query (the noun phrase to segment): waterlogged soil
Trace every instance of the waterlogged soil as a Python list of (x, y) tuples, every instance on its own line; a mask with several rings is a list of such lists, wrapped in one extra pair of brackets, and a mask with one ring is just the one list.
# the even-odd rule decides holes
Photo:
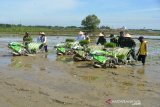
[(19, 41), (22, 39), (18, 37), (7, 38), (9, 37), (1, 37), (0, 40), (0, 97), (0, 107), (109, 107), (107, 106), (116, 107), (129, 107), (133, 105), (144, 107), (160, 107), (160, 69), (160, 57), (158, 48), (160, 44), (158, 40), (147, 40), (150, 42), (149, 47), (149, 53), (146, 65), (144, 66), (139, 62), (132, 66), (128, 65), (124, 66), (120, 66), (115, 69), (106, 68), (108, 69), (99, 68), (95, 68), (92, 66), (92, 62), (74, 62), (71, 56), (62, 56), (60, 57), (56, 56), (55, 51), (53, 47), (56, 43), (63, 41), (67, 37), (50, 37), (49, 44), (49, 53), (45, 54), (41, 54), (30, 56), (19, 56), (13, 57), (10, 53), (10, 51), (7, 47), (8, 42), (13, 41)]

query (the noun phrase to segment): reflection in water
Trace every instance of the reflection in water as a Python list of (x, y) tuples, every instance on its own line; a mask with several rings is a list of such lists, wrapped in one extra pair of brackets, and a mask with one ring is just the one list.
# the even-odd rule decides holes
[(27, 59), (29, 58), (25, 57), (21, 57), (20, 56), (16, 57), (12, 57), (11, 60), (11, 64), (8, 65), (14, 68), (32, 68), (32, 64), (30, 63), (31, 61), (28, 62)]
[(95, 80), (99, 78), (95, 76), (79, 76), (84, 80), (90, 82), (94, 81)]
[(133, 86), (133, 82), (131, 81), (125, 81), (121, 83), (125, 86)]
[(57, 56), (56, 59), (56, 61), (59, 61), (67, 63), (68, 62), (73, 62), (73, 60), (72, 56)]
[(7, 65), (15, 69), (31, 70), (38, 71), (46, 71), (46, 65), (48, 61), (47, 54), (39, 54), (35, 56), (19, 56), (11, 57), (10, 63), (11, 64)]
[(44, 58), (48, 58), (48, 54), (44, 54)]
[(49, 59), (48, 56), (50, 56), (46, 53), (42, 53), (38, 55), (36, 55), (42, 58)]
[(44, 67), (40, 67), (41, 72), (42, 71), (45, 71), (46, 69), (46, 67), (42, 66)]
[(56, 59), (56, 61), (65, 61), (66, 57), (62, 56), (57, 56)]
[(141, 66), (143, 67), (137, 68), (136, 73), (137, 73), (137, 77), (141, 78), (137, 80), (136, 85), (136, 89), (134, 90), (138, 91), (136, 90), (142, 91), (147, 89), (147, 82), (148, 80), (145, 74), (145, 66)]
[(137, 69), (137, 73), (140, 74), (144, 74), (145, 72), (145, 67), (140, 67), (142, 68)]

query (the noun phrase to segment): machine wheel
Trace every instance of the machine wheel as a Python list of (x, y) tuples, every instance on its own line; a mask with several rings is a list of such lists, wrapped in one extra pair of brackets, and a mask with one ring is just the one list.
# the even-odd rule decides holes
[(94, 65), (92, 65), (96, 68), (101, 68), (103, 66), (99, 64), (100, 63), (94, 62)]
[(111, 59), (109, 62), (110, 69), (111, 68), (116, 68), (116, 60), (115, 59)]
[(11, 52), (12, 55), (15, 56), (22, 56), (20, 54), (15, 52)]
[(112, 57), (109, 61), (108, 59), (104, 65), (105, 68), (116, 68), (116, 66), (117, 60), (113, 58)]
[(80, 57), (76, 55), (74, 55), (73, 58), (73, 60), (77, 62), (78, 61), (82, 61), (84, 60)]
[(21, 54), (22, 55), (26, 56), (30, 53), (25, 49), (26, 48), (22, 49)]
[(66, 52), (67, 55), (73, 55), (73, 52), (71, 51)]
[(58, 56), (65, 55), (63, 53), (58, 52), (56, 53)]

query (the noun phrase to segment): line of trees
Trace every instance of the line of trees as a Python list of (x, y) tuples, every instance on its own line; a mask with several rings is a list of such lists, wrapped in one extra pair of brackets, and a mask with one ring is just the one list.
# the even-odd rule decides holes
[(0, 28), (6, 28), (19, 27), (33, 27), (40, 28), (44, 28), (53, 29), (51, 28), (55, 29), (53, 28), (58, 29), (78, 29), (82, 27), (72, 26), (65, 26), (67, 27), (61, 26), (53, 26), (39, 25), (27, 25), (29, 26), (25, 25), (17, 24), (18, 25), (14, 24), (0, 24)]
[[(87, 30), (91, 30), (90, 29), (82, 27), (72, 26), (65, 26), (67, 27), (61, 26), (52, 26), (38, 25), (34, 25), (36, 26), (31, 25), (25, 26), (27, 25), (16, 24), (18, 25), (14, 24), (0, 24), (0, 28), (9, 28), (22, 27), (31, 27), (36, 28), (34, 27), (38, 28), (42, 28), (55, 29), (82, 29), (82, 28)], [(105, 25), (98, 27), (96, 28), (100, 29), (112, 29), (108, 26), (103, 26)], [(95, 29), (94, 28), (94, 30), (95, 30)]]
[(26, 26), (28, 25), (16, 24), (18, 25), (14, 24), (0, 24), (0, 28), (24, 28), (28, 27), (32, 29), (33, 28), (38, 28), (53, 29), (76, 29), (85, 30), (91, 32), (93, 32), (97, 30), (98, 29), (112, 29), (108, 26), (101, 26), (99, 27), (100, 22), (101, 22), (99, 18), (95, 15), (93, 14), (94, 15), (89, 15), (84, 18), (81, 23), (82, 26), (81, 27), (73, 26), (65, 26), (67, 27), (61, 26), (53, 26), (37, 25), (32, 26), (34, 25), (31, 26), (31, 25)]

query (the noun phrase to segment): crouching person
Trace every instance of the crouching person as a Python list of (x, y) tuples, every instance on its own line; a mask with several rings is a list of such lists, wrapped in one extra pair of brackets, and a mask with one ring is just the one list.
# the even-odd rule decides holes
[(37, 42), (41, 42), (42, 44), (42, 46), (41, 44), (39, 48), (40, 50), (43, 46), (45, 50), (45, 52), (48, 52), (47, 43), (47, 37), (46, 37), (44, 32), (40, 32), (40, 36), (38, 37)]
[(25, 32), (25, 34), (23, 38), (23, 42), (25, 46), (26, 46), (33, 41), (33, 40), (29, 33), (27, 32)]

